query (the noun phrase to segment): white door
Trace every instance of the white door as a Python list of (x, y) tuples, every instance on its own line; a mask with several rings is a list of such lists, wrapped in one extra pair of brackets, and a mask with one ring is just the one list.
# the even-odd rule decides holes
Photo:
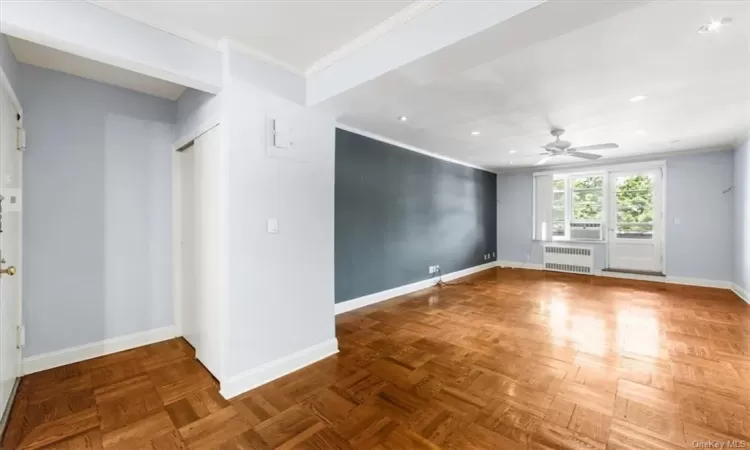
[(22, 152), (17, 149), (17, 140), (18, 112), (5, 89), (0, 88), (1, 93), (0, 108), (0, 228), (0, 264), (2, 271), (0, 275), (0, 415), (5, 410), (16, 378), (20, 376), (21, 352), (18, 346), (18, 329), (21, 317), (21, 278), (18, 272), (21, 264), (21, 184)]
[(218, 268), (220, 263), (219, 242), (220, 229), (219, 192), (219, 180), (220, 174), (219, 155), (220, 135), (218, 125), (197, 138), (193, 144), (178, 154), (180, 165), (180, 217), (181, 254), (179, 259), (181, 307), (183, 335), (196, 350), (196, 356), (206, 367), (217, 375), (219, 360), (216, 350), (217, 329), (219, 310), (214, 303), (219, 296), (218, 283), (221, 275)]
[(663, 274), (663, 243), (664, 239), (662, 223), (663, 195), (662, 197), (663, 179), (662, 169), (647, 170), (610, 173), (610, 202), (609, 257), (608, 264), (610, 269), (659, 274)]
[(180, 268), (180, 278), (181, 282), (180, 291), (182, 306), (181, 312), (182, 332), (186, 340), (195, 348), (199, 348), (199, 337), (197, 325), (196, 286), (196, 281), (195, 232), (195, 157), (195, 148), (191, 146), (179, 154), (180, 172), (181, 251), (179, 260)]

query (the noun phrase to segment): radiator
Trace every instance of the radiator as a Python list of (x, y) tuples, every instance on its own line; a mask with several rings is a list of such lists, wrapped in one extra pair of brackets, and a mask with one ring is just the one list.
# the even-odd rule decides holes
[(583, 274), (593, 274), (594, 256), (593, 248), (589, 247), (566, 246), (550, 244), (544, 246), (544, 254), (543, 259), (544, 269), (547, 270)]

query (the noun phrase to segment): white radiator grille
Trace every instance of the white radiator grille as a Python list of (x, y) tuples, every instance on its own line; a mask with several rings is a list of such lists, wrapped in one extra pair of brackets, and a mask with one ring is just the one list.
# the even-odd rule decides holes
[(593, 274), (593, 249), (589, 247), (584, 247), (557, 245), (548, 245), (544, 247), (544, 266), (545, 270), (557, 271), (581, 274)]
[(589, 248), (583, 247), (560, 247), (546, 246), (545, 249), (545, 253), (553, 253), (567, 255), (576, 255), (591, 256), (593, 251)]

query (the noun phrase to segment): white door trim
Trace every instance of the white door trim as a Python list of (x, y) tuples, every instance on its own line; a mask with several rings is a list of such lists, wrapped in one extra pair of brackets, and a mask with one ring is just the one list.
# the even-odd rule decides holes
[(4, 69), (0, 65), (0, 86), (8, 93), (11, 100), (16, 109), (19, 114), (23, 115), (23, 112), (21, 104), (10, 82)]
[(15, 143), (13, 151), (18, 151), (18, 182), (21, 198), (21, 207), (18, 213), (18, 245), (16, 261), (10, 261), (6, 264), (18, 266), (17, 294), (16, 305), (15, 330), (14, 334), (17, 348), (15, 353), (16, 363), (15, 383), (9, 394), (6, 404), (0, 406), (0, 420), (6, 411), (10, 411), (15, 399), (19, 380), (23, 373), (23, 351), (20, 332), (23, 321), (23, 279), (24, 275), (23, 264), (23, 170), (24, 154), (18, 147), (18, 134), (22, 124), (23, 111), (19, 100), (3, 68), (0, 66), (0, 95), (5, 92), (7, 97), (16, 113), (15, 121), (16, 134), (13, 138)]
[(211, 120), (203, 123), (187, 134), (178, 138), (173, 144), (171, 163), (172, 167), (172, 231), (173, 303), (173, 313), (177, 336), (183, 336), (182, 316), (183, 304), (181, 292), (182, 288), (181, 267), (182, 255), (181, 246), (182, 238), (181, 175), (178, 151), (199, 137), (220, 124), (219, 120)]

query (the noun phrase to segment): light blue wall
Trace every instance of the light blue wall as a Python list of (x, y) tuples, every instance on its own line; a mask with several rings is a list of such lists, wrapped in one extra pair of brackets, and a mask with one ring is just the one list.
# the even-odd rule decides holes
[(18, 69), (17, 68), (18, 64), (8, 44), (6, 35), (0, 33), (0, 65), (5, 73), (14, 91), (17, 91), (18, 87), (17, 74)]
[(27, 334), (26, 357), (173, 324), (171, 249), (171, 151), (176, 110), (174, 102), (52, 71), (19, 64), (20, 97), (24, 110), (24, 123), (27, 130), (27, 151), (24, 156), (24, 212), (23, 311)]
[(735, 267), (734, 282), (747, 293), (750, 292), (750, 139), (735, 151), (734, 158), (734, 176), (735, 186), (734, 190), (735, 208)]
[[(725, 151), (671, 157), (667, 158), (666, 215), (666, 240), (667, 276), (688, 277), (706, 280), (729, 281), (733, 279), (733, 232), (734, 210), (732, 194), (722, 192), (732, 186), (733, 170), (733, 152)], [(542, 263), (541, 243), (532, 241), (533, 172), (520, 172), (498, 175), (498, 261)], [(587, 244), (595, 248), (595, 269), (600, 270), (606, 267), (606, 244)], [(680, 225), (675, 225), (675, 218), (680, 218)]]

